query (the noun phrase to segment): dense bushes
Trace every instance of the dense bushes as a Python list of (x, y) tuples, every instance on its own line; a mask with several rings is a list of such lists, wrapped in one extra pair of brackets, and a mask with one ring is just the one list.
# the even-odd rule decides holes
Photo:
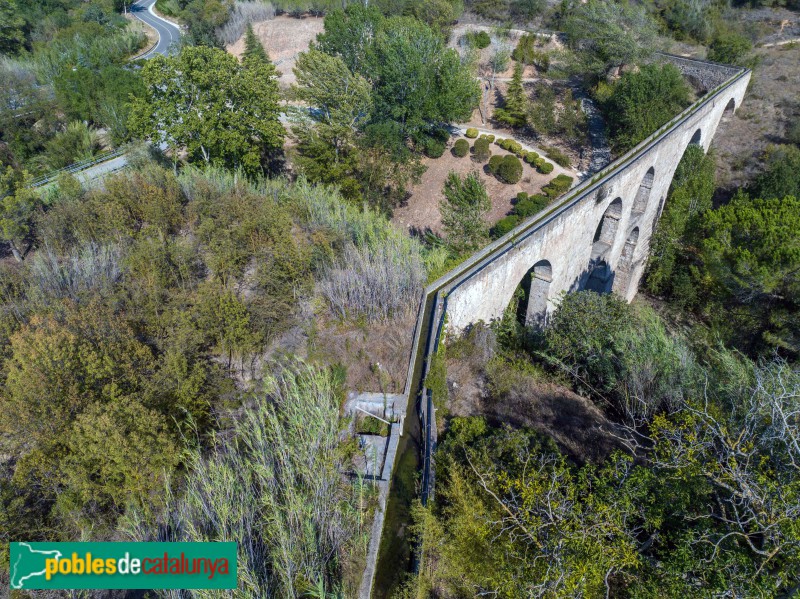
[(521, 63), (529, 65), (534, 65), (540, 70), (545, 72), (549, 69), (550, 61), (548, 54), (544, 52), (535, 49), (537, 38), (536, 34), (526, 34), (522, 35), (511, 55), (513, 59)]
[(524, 192), (520, 192), (517, 197), (517, 201), (513, 208), (512, 213), (522, 218), (526, 218), (539, 212), (547, 206), (550, 200), (548, 197), (541, 194), (537, 194), (529, 195)]
[(565, 168), (569, 168), (571, 164), (571, 160), (567, 155), (557, 148), (552, 146), (542, 146), (542, 148), (545, 152), (545, 155), (549, 158), (554, 162)]
[(536, 167), (539, 172), (543, 174), (550, 174), (554, 169), (553, 165), (547, 162), (542, 159), (538, 159), (536, 163)]
[(468, 138), (473, 139), (478, 137), (478, 130), (474, 128), (467, 128), (465, 132), (465, 136)]
[(488, 139), (484, 138), (479, 138), (474, 142), (473, 149), (473, 159), (477, 162), (485, 162), (491, 157), (490, 143)]
[(456, 157), (465, 157), (469, 153), (470, 149), (469, 142), (465, 139), (458, 139), (454, 144), (452, 151)]
[(487, 47), (491, 44), (491, 37), (486, 31), (482, 30), (480, 31), (475, 31), (467, 33), (467, 38), (471, 44), (475, 47), (479, 49), (483, 49)]
[(573, 182), (573, 178), (565, 174), (561, 174), (552, 179), (542, 190), (545, 195), (550, 198), (554, 198), (559, 196), (568, 190)]
[(626, 72), (613, 87), (608, 98), (602, 100), (601, 104), (614, 144), (618, 151), (625, 151), (633, 147), (681, 112), (689, 104), (689, 88), (680, 71), (672, 64), (650, 64), (642, 66), (638, 72)]
[(497, 177), (506, 184), (515, 184), (521, 179), (523, 170), (521, 161), (515, 155), (506, 155), (497, 168)]

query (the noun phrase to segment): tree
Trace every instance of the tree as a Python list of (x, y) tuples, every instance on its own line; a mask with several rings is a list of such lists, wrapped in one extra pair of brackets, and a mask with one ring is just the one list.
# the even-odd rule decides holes
[(260, 39), (255, 34), (253, 30), (252, 23), (248, 23), (245, 38), (245, 49), (242, 55), (243, 59), (260, 61), (268, 64), (270, 61), (269, 57)]
[(524, 127), (527, 123), (527, 119), (529, 101), (526, 95), (522, 82), (522, 64), (519, 62), (515, 62), (512, 79), (508, 86), (504, 101), (503, 107), (495, 110), (494, 117), (499, 121), (512, 127)]
[(685, 108), (689, 101), (689, 88), (680, 71), (671, 64), (651, 64), (643, 66), (638, 72), (626, 72), (614, 86), (610, 97), (602, 105), (614, 143), (620, 151), (628, 150), (647, 137)]
[(371, 88), (368, 82), (360, 75), (352, 73), (341, 58), (312, 49), (299, 55), (294, 70), (297, 80), (297, 97), (313, 108), (309, 116), (302, 113), (296, 118), (292, 129), (299, 142), (300, 155), (297, 161), (302, 171), (311, 181), (339, 184), (346, 196), (353, 197), (359, 193), (358, 173), (360, 166), (358, 142), (360, 125), (369, 119), (372, 107)]
[(625, 3), (614, 1), (589, 0), (587, 3), (575, 2), (571, 4), (563, 24), (570, 48), (575, 51), (580, 71), (593, 73), (598, 76), (607, 76), (615, 73), (623, 66), (640, 62), (652, 52), (656, 35), (656, 27), (643, 6), (631, 3)]
[(457, 252), (473, 251), (478, 248), (486, 237), (486, 224), (483, 217), (491, 207), (491, 203), (482, 180), (476, 171), (472, 171), (463, 180), (456, 172), (450, 172), (443, 188), (444, 199), (440, 203), (440, 208), (443, 226), (447, 236), (449, 245)]
[(373, 5), (363, 5), (359, 3), (349, 3), (344, 10), (336, 10), (326, 15), (324, 22), (324, 32), (317, 36), (316, 49), (327, 54), (340, 57), (351, 72), (358, 73), (368, 78), (370, 74), (367, 59), (368, 52), (374, 42), (378, 29), (384, 18), (378, 8)]
[(764, 171), (756, 176), (748, 190), (749, 194), (754, 197), (767, 198), (781, 198), (789, 195), (800, 198), (800, 148), (784, 145), (770, 147), (765, 154), (766, 163)]
[(14, 0), (0, 0), (0, 53), (11, 54), (15, 54), (22, 48), (25, 41), (24, 28), (26, 24)]
[(652, 293), (668, 295), (680, 305), (685, 307), (695, 304), (697, 297), (693, 285), (683, 287), (679, 284), (689, 276), (688, 266), (692, 261), (692, 249), (695, 243), (696, 228), (704, 212), (712, 208), (712, 198), (715, 187), (715, 163), (713, 157), (706, 154), (700, 146), (689, 144), (676, 170), (662, 214), (659, 219), (653, 238), (646, 276), (646, 286)]
[(17, 262), (22, 261), (25, 252), (20, 249), (22, 245), (31, 232), (36, 208), (41, 204), (41, 199), (36, 191), (28, 187), (28, 178), (26, 174), (9, 166), (4, 172), (0, 173), (0, 240), (7, 242)]
[(470, 72), (468, 65), (462, 64), (455, 50), (446, 48), (440, 36), (425, 24), (409, 17), (392, 17), (381, 24), (369, 53), (370, 73), (375, 82), (373, 94), (375, 107), (374, 121), (396, 123), (399, 139), (428, 133), (431, 128), (443, 123), (466, 120), (477, 105), (480, 95), (479, 85)]
[(800, 270), (800, 200), (791, 195), (783, 198), (756, 199), (740, 194), (728, 204), (716, 210), (707, 212), (698, 233), (702, 266), (702, 280), (711, 281), (711, 294), (716, 301), (712, 304), (732, 308), (721, 312), (711, 309), (720, 316), (728, 333), (756, 350), (777, 348), (793, 355), (800, 355), (800, 328), (797, 317), (800, 312), (800, 278), (796, 275)]
[(749, 38), (742, 34), (730, 31), (717, 34), (712, 42), (707, 56), (709, 60), (729, 64), (740, 64), (743, 59), (752, 48), (752, 43)]
[(247, 57), (241, 64), (234, 57), (219, 49), (198, 46), (185, 48), (176, 56), (158, 56), (147, 62), (141, 72), (148, 91), (144, 99), (134, 101), (131, 128), (135, 133), (156, 143), (165, 142), (174, 153), (185, 147), (190, 159), (256, 172), (264, 168), (270, 158), (281, 150), (285, 132), (279, 121), (278, 91), (275, 68), (272, 64)]

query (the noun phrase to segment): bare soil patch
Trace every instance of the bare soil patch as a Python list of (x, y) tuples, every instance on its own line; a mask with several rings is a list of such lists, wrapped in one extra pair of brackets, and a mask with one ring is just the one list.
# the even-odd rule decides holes
[(307, 343), (309, 357), (331, 364), (339, 363), (347, 367), (347, 389), (362, 392), (402, 393), (405, 386), (416, 319), (416, 312), (410, 312), (404, 316), (396, 318), (391, 322), (360, 326), (351, 323), (343, 324), (333, 319), (318, 320), (308, 336)]
[[(281, 88), (288, 88), (297, 81), (292, 71), (299, 53), (307, 50), (309, 45), (324, 28), (323, 18), (319, 17), (306, 16), (298, 18), (282, 15), (270, 20), (254, 23), (253, 28), (254, 32), (261, 41), (278, 70), (281, 74), (278, 81)], [(235, 43), (226, 47), (228, 52), (238, 57), (244, 52), (244, 36)]]
[(800, 43), (779, 45), (767, 48), (760, 48), (755, 51), (759, 62), (753, 70), (749, 89), (742, 104), (733, 116), (722, 120), (712, 143), (718, 154), (717, 167), (718, 185), (731, 193), (748, 181), (759, 169), (764, 150), (771, 144), (786, 143), (786, 128), (800, 113)]
[[(493, 425), (507, 424), (516, 428), (527, 427), (553, 439), (562, 451), (578, 462), (602, 462), (613, 450), (625, 448), (614, 435), (623, 436), (619, 426), (607, 418), (599, 407), (590, 400), (575, 393), (566, 387), (544, 380), (542, 375), (524, 373), (491, 359), (486, 360), (473, 356), (447, 359), (449, 399), (448, 409), (451, 416), (483, 416)], [(492, 385), (492, 380), (501, 381), (504, 389), (499, 390)]]
[[(392, 221), (399, 227), (406, 230), (431, 231), (437, 233), (443, 233), (439, 204), (444, 198), (442, 191), (447, 175), (453, 171), (463, 176), (474, 170), (478, 172), (485, 185), (492, 204), (491, 210), (485, 217), (488, 224), (494, 224), (509, 212), (518, 193), (523, 191), (529, 194), (539, 193), (550, 180), (560, 173), (565, 173), (574, 177), (576, 172), (555, 165), (553, 172), (547, 175), (542, 174), (530, 165), (524, 162), (522, 179), (516, 184), (510, 185), (502, 182), (488, 172), (487, 163), (476, 163), (468, 156), (461, 158), (455, 157), (449, 149), (460, 136), (452, 138), (444, 155), (437, 159), (423, 158), (423, 163), (427, 168), (419, 183), (411, 187), (411, 194), (406, 203), (394, 210)], [(492, 154), (504, 156), (510, 153), (492, 143)], [(512, 137), (499, 130), (496, 135), (505, 138)], [(543, 156), (544, 154), (533, 146), (529, 146)], [(474, 140), (468, 140), (472, 146)], [(489, 132), (489, 128), (481, 130)]]

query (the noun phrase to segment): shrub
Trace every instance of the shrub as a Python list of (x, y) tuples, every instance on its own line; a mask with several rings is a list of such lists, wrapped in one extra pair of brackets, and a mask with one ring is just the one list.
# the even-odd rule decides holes
[(483, 49), (487, 47), (491, 44), (491, 39), (489, 35), (486, 31), (481, 31), (477, 32), (471, 32), (468, 36), (471, 42), (475, 47), (479, 49)]
[(745, 56), (752, 48), (752, 44), (748, 37), (742, 34), (734, 32), (719, 33), (711, 43), (708, 55), (708, 59), (715, 62), (730, 64), (740, 64)]
[(536, 39), (536, 34), (525, 34), (520, 39), (512, 54), (513, 59), (524, 64), (534, 65), (539, 69), (543, 71), (547, 71), (550, 64), (550, 60), (548, 54), (544, 52), (535, 49)]
[(559, 149), (551, 146), (543, 146), (543, 150), (545, 151), (545, 155), (549, 158), (554, 162), (565, 168), (569, 167), (571, 163), (570, 158)]
[(473, 139), (478, 137), (478, 130), (475, 128), (468, 128), (465, 133), (465, 136), (468, 138)]
[(497, 171), (497, 175), (500, 180), (508, 184), (515, 184), (521, 179), (523, 170), (521, 161), (515, 155), (507, 155), (502, 160)]
[(545, 161), (540, 159), (541, 163), (537, 165), (537, 169), (540, 173), (545, 174), (549, 174), (553, 171), (554, 167), (551, 163)]
[(524, 158), (525, 162), (529, 163), (530, 164), (535, 164), (535, 161), (539, 158), (539, 154), (533, 151), (529, 151), (525, 154)]
[(474, 142), (473, 148), (473, 159), (478, 162), (484, 162), (490, 158), (491, 154), (490, 143), (485, 139), (479, 139)]
[(538, 213), (546, 207), (549, 203), (549, 198), (540, 194), (537, 194), (528, 196), (522, 201), (520, 201), (514, 206), (513, 213), (524, 219)]
[(506, 149), (511, 153), (519, 155), (519, 154), (522, 150), (522, 145), (517, 142), (513, 140), (509, 140), (509, 142)]
[(452, 152), (456, 157), (464, 157), (468, 154), (470, 149), (469, 142), (465, 139), (458, 139), (455, 143), (453, 147)]
[(503, 147), (506, 140), (503, 138), (496, 138), (495, 142), (494, 143), (502, 148)]
[(431, 137), (428, 137), (423, 140), (422, 144), (425, 155), (431, 158), (438, 158), (442, 156), (446, 148), (445, 142), (439, 140)]
[(571, 186), (574, 178), (564, 174), (560, 174), (553, 179), (549, 184), (559, 188), (562, 192), (568, 190)]
[(479, 139), (485, 139), (490, 143), (494, 142), (495, 140), (495, 136), (491, 134), (481, 134)]
[(527, 200), (529, 196), (526, 192), (519, 192), (516, 197), (516, 205)]
[(521, 221), (520, 217), (516, 215), (509, 215), (497, 222), (491, 230), (492, 237), (496, 239), (501, 237), (516, 227)]
[(489, 170), (492, 174), (497, 175), (501, 164), (503, 160), (503, 157), (499, 155), (493, 155), (489, 160), (488, 166)]

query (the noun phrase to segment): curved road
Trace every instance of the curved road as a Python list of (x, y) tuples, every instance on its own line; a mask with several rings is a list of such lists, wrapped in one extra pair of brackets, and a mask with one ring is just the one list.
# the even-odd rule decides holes
[(140, 0), (131, 5), (131, 14), (156, 30), (159, 36), (159, 40), (156, 46), (138, 58), (148, 59), (158, 54), (165, 55), (175, 53), (180, 40), (181, 32), (178, 26), (158, 16), (154, 12), (154, 7), (156, 0)]
[[(181, 32), (178, 26), (156, 15), (153, 10), (156, 0), (140, 0), (131, 5), (130, 10), (132, 15), (155, 29), (159, 36), (159, 40), (157, 44), (145, 53), (137, 57), (137, 59), (148, 59), (160, 54), (165, 55), (177, 53), (180, 40)], [(123, 154), (109, 160), (72, 173), (82, 183), (88, 183), (93, 180), (123, 169), (127, 166), (127, 156)], [(43, 187), (53, 182), (57, 175), (53, 176), (35, 185), (35, 187)]]

